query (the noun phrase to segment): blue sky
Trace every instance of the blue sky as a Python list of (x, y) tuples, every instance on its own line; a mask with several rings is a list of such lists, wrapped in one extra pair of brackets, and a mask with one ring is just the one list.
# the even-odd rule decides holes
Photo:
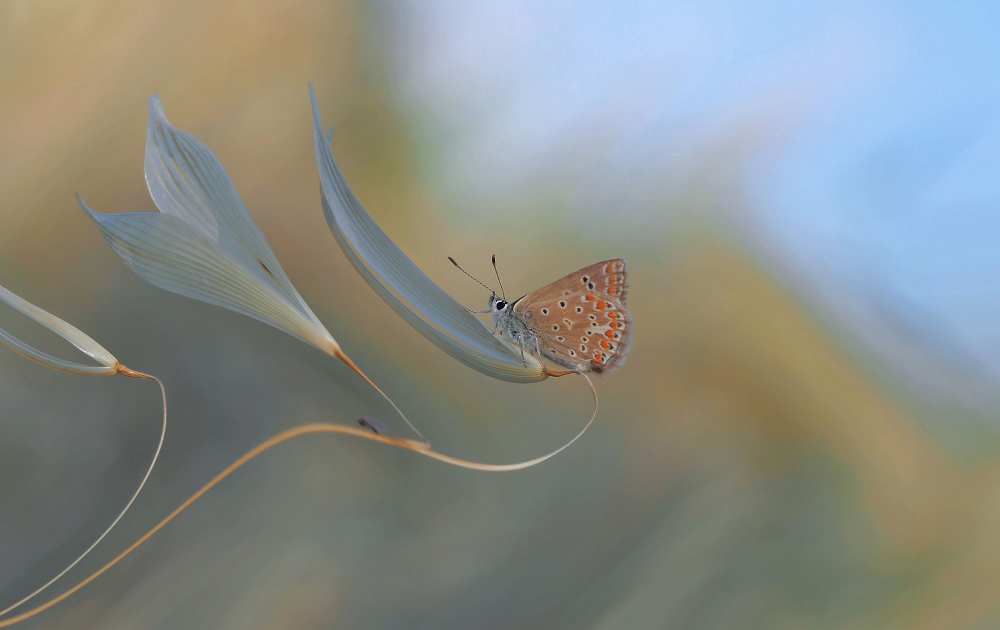
[(412, 2), (408, 15), (394, 24), (399, 88), (440, 146), (440, 182), (468, 200), (468, 213), (497, 204), (475, 204), (545, 176), (575, 191), (580, 212), (599, 212), (611, 189), (617, 198), (634, 201), (627, 211), (654, 215), (662, 210), (641, 201), (712, 139), (756, 120), (785, 126), (781, 139), (747, 168), (745, 185), (752, 194), (755, 222), (781, 257), (820, 284), (831, 281), (855, 291), (859, 300), (874, 290), (899, 299), (978, 358), (1000, 369), (1000, 334), (994, 278), (1000, 265), (996, 233), (1000, 224), (1000, 43), (996, 33), (1000, 10), (985, 3), (749, 3), (727, 1), (674, 3)]

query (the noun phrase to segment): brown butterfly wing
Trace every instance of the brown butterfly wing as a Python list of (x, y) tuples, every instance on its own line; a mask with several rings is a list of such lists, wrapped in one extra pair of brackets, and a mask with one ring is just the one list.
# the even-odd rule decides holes
[(571, 370), (591, 371), (610, 371), (621, 366), (629, 349), (631, 338), (632, 318), (625, 305), (626, 283), (626, 267), (624, 259), (616, 258), (592, 264), (568, 275), (527, 295), (516, 303), (513, 311), (539, 336), (541, 355)]

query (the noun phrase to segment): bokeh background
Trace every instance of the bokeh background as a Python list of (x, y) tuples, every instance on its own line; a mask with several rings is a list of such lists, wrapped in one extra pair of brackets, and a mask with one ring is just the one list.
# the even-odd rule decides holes
[[(85, 329), (132, 367), (161, 375), (170, 391), (171, 423), (163, 459), (129, 518), (73, 576), (81, 576), (144, 531), (233, 458), (268, 435), (303, 421), (380, 417), (402, 434), (385, 405), (342, 366), (267, 326), (145, 286), (121, 264), (73, 201), (78, 190), (99, 210), (151, 209), (141, 173), (147, 97), (160, 93), (170, 118), (216, 151), (300, 292), (346, 348), (407, 410), (441, 451), (498, 462), (540, 455), (574, 434), (589, 412), (588, 393), (573, 378), (526, 386), (492, 381), (445, 356), (396, 317), (354, 273), (323, 222), (305, 85), (315, 82), (325, 118), (336, 123), (335, 151), (353, 188), (384, 228), (427, 273), (462, 301), (477, 307), (487, 296), (447, 264), (449, 254), (483, 277), (495, 251), (509, 292), (526, 292), (587, 263), (618, 254), (628, 259), (636, 338), (628, 365), (600, 382), (602, 416), (584, 440), (545, 466), (506, 476), (462, 471), (377, 445), (328, 436), (288, 444), (242, 471), (121, 566), (66, 603), (25, 626), (39, 628), (988, 628), (1000, 625), (1000, 494), (998, 262), (1000, 135), (997, 10), (984, 3), (501, 2), (6, 2), (0, 5), (0, 283)], [(101, 531), (131, 493), (156, 442), (159, 402), (151, 384), (54, 374), (6, 351), (0, 358), (0, 604), (24, 595), (70, 560)], [(72, 351), (5, 308), (0, 325), (67, 356)]]

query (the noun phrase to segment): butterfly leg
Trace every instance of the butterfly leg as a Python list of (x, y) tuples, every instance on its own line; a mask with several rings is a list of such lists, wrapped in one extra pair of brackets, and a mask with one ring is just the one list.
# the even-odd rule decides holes
[(525, 367), (527, 365), (524, 353), (524, 340), (522, 332), (516, 330), (512, 330), (508, 329), (508, 332), (512, 339), (512, 340), (516, 341), (520, 349), (522, 363)]

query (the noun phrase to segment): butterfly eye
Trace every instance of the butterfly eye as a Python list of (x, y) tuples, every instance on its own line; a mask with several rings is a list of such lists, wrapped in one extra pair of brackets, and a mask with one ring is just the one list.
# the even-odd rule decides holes
[(504, 300), (500, 300), (496, 302), (496, 309), (499, 311), (503, 310), (506, 306), (506, 302)]

